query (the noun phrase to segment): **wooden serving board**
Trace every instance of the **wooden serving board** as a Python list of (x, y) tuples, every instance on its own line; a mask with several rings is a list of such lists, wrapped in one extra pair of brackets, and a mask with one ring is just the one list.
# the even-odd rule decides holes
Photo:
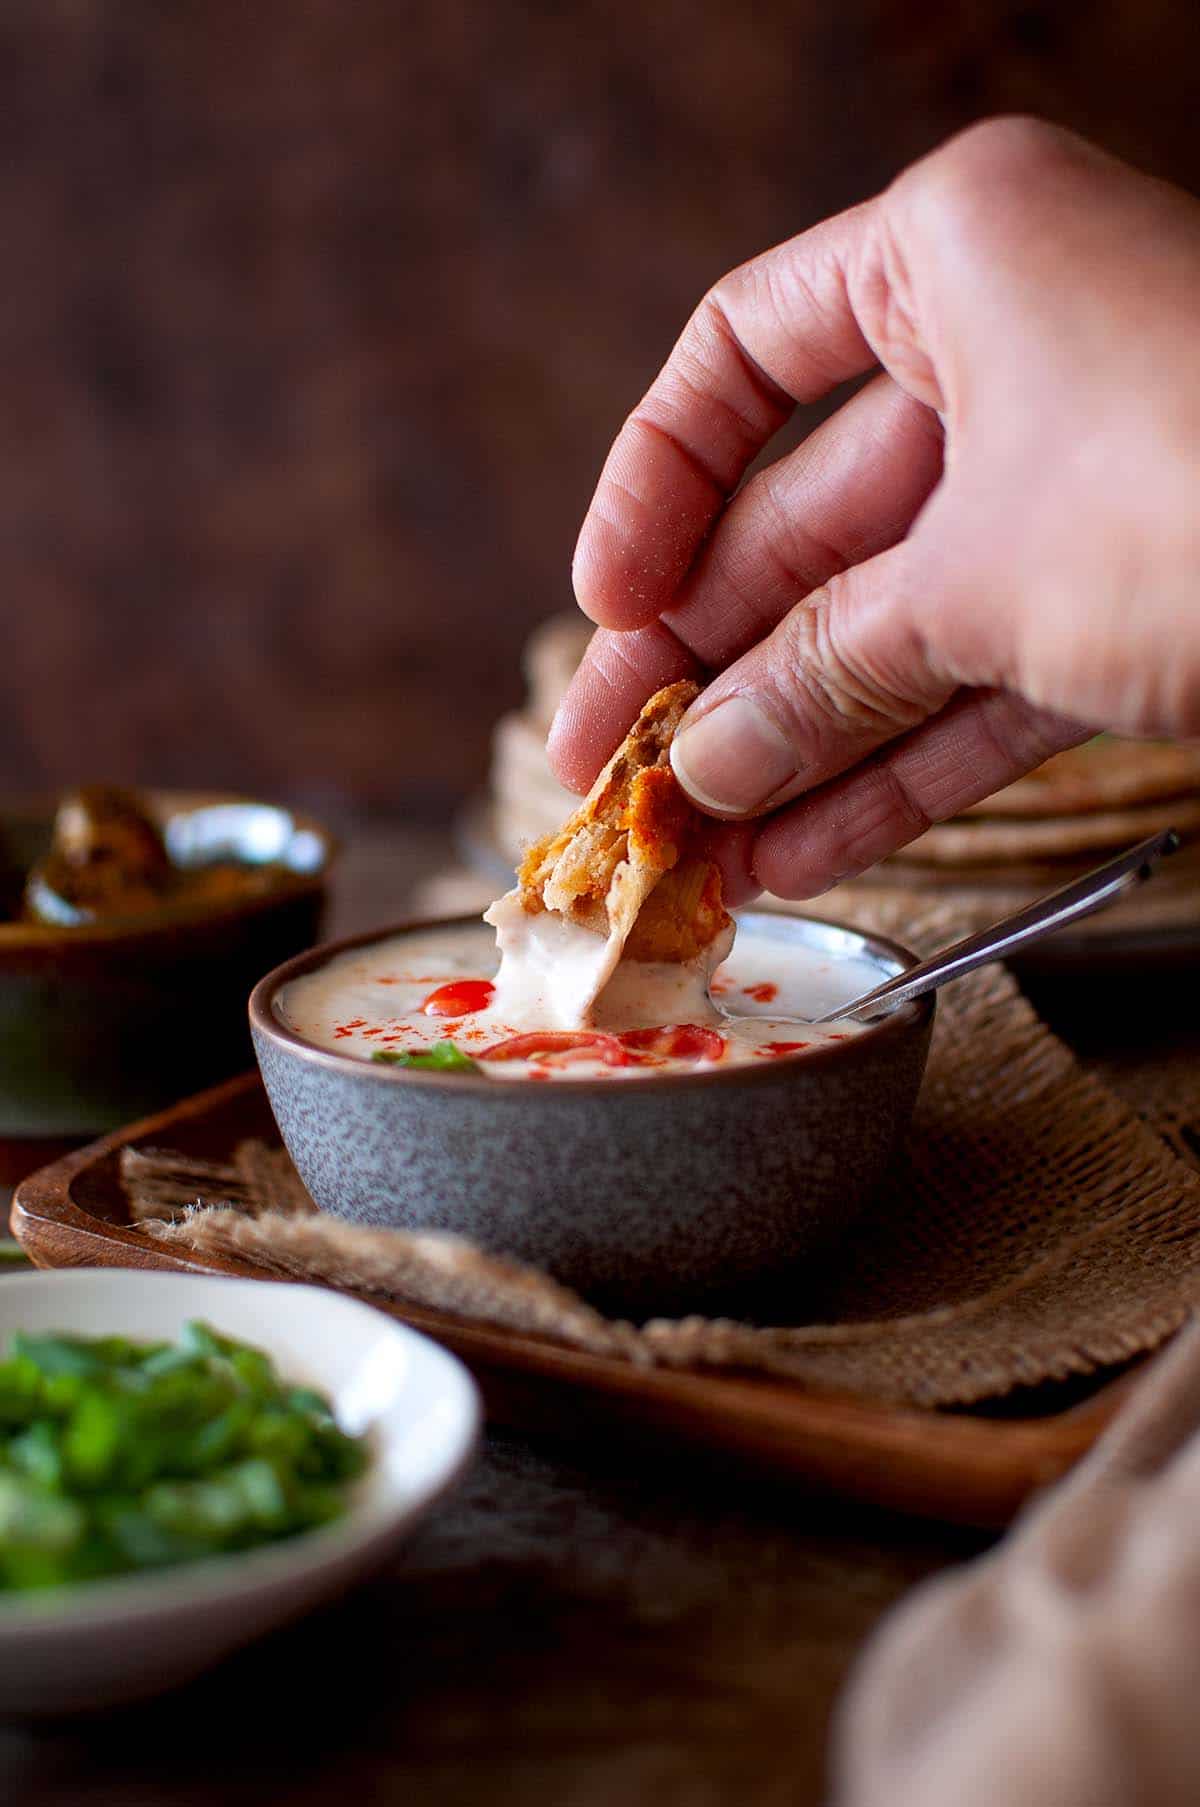
[[(877, 1505), (977, 1525), (1004, 1525), (1031, 1492), (1055, 1479), (1089, 1447), (1129, 1388), (1129, 1374), (1100, 1385), (1090, 1396), (1062, 1408), (1034, 1401), (1024, 1413), (942, 1412), (897, 1407), (866, 1398), (815, 1391), (769, 1377), (647, 1369), (563, 1347), (543, 1338), (459, 1319), (448, 1314), (360, 1295), (452, 1349), (475, 1372), (492, 1422), (591, 1440), (618, 1438), (627, 1457), (638, 1440), (667, 1438)], [(39, 1267), (105, 1266), (207, 1272), (276, 1279), (260, 1267), (223, 1257), (201, 1256), (155, 1243), (130, 1225), (119, 1173), (120, 1150), (129, 1145), (170, 1149), (221, 1162), (244, 1137), (279, 1140), (265, 1094), (256, 1073), (236, 1079), (60, 1158), (24, 1180), (15, 1194), (11, 1229)]]

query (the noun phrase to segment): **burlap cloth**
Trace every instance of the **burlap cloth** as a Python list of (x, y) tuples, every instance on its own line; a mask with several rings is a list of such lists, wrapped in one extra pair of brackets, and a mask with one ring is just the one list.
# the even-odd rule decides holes
[[(1007, 972), (992, 967), (943, 990), (929, 1065), (907, 1152), (856, 1234), (803, 1279), (787, 1322), (767, 1327), (696, 1317), (634, 1325), (609, 1320), (549, 1278), (448, 1236), (355, 1228), (316, 1212), (282, 1150), (244, 1144), (228, 1167), (195, 1164), (164, 1151), (130, 1150), (123, 1169), (133, 1217), (147, 1235), (197, 1251), (236, 1255), (274, 1273), (354, 1289), (552, 1338), (584, 1350), (647, 1364), (768, 1371), (808, 1383), (928, 1406), (962, 1405), (1117, 1364), (1164, 1341), (1200, 1298), (1200, 1169), (1186, 1157), (1200, 1117), (1200, 1081), (1193, 1067), (1178, 1061), (1137, 1111), (1088, 1073), (1038, 1018)], [(873, 904), (871, 926), (923, 949), (945, 945), (969, 924), (938, 906), (914, 920), (911, 900), (882, 899)]]

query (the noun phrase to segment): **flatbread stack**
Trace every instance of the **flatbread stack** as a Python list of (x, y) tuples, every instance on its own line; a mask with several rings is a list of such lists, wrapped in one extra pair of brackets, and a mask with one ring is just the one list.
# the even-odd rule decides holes
[(956, 868), (990, 867), (1104, 856), (1170, 825), (1185, 833), (1200, 826), (1200, 748), (1160, 742), (1137, 742), (1104, 735), (1065, 752), (953, 820), (935, 825), (896, 857), (909, 863)]
[[(1200, 745), (1129, 741), (1106, 735), (1063, 753), (955, 819), (937, 825), (863, 878), (837, 888), (838, 913), (851, 910), (855, 894), (864, 888), (877, 895), (880, 887), (927, 897), (934, 894), (988, 920), (1064, 882), (1167, 825), (1179, 829), (1186, 847), (1152, 884), (1073, 934), (1095, 935), (1162, 930), (1200, 936)], [(496, 730), (486, 832), (492, 848), (515, 866), (528, 846), (554, 829), (576, 801), (554, 779), (543, 747), (549, 722), (587, 644), (590, 628), (578, 614), (552, 617), (531, 638), (524, 661), (529, 690), (525, 708), (502, 719)]]

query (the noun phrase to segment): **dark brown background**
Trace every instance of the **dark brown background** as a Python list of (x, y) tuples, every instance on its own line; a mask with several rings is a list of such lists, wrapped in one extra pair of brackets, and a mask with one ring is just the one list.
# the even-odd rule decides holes
[(868, 191), (955, 126), (988, 111), (1029, 108), (1079, 127), (1156, 170), (1200, 188), (1197, 118), (1200, 11), (1188, 0), (953, 5), (926, 0), (715, 0), (647, 6), (505, 0), (257, 0), (5, 0), (0, 19), (0, 787), (94, 775), (259, 787), (340, 808), (370, 804), (435, 815), (483, 773), (488, 720), (518, 694), (517, 651), (532, 622), (566, 603), (572, 536), (606, 445), (698, 295), (726, 266)]

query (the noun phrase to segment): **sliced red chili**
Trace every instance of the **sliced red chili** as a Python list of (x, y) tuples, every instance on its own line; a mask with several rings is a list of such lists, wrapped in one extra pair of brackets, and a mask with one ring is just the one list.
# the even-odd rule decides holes
[(724, 1038), (712, 1029), (692, 1024), (681, 1024), (634, 1030), (623, 1033), (619, 1039), (626, 1048), (667, 1057), (702, 1059), (713, 1061), (721, 1059), (727, 1046)]
[(435, 1017), (459, 1017), (486, 1009), (494, 996), (494, 986), (490, 981), (465, 979), (443, 984), (428, 995), (422, 1006), (423, 1013)]
[(542, 1064), (563, 1066), (579, 1060), (596, 1060), (607, 1066), (624, 1066), (633, 1064), (633, 1058), (617, 1038), (600, 1032), (578, 1031), (535, 1031), (517, 1035), (480, 1052), (478, 1058), (482, 1060), (536, 1060)]

